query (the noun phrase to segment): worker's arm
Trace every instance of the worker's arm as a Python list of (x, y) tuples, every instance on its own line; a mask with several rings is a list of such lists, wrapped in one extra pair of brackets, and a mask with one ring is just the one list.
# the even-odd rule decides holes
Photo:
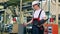
[(27, 25), (32, 23), (33, 19), (32, 19), (28, 22), (23, 24), (26, 26), (27, 26)]
[(33, 20), (32, 18), (27, 24), (31, 24)]

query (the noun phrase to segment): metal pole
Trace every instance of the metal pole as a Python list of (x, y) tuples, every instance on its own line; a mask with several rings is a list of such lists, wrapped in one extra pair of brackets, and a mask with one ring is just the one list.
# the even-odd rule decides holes
[(50, 13), (50, 0), (48, 2), (48, 10)]
[(42, 0), (41, 2), (41, 10), (42, 8)]
[(22, 0), (20, 0), (20, 24), (23, 22), (21, 22), (22, 10)]
[(57, 13), (58, 9), (58, 0), (56, 0), (56, 24), (58, 24), (58, 11)]
[[(50, 15), (50, 0), (47, 0), (48, 4), (48, 11), (49, 15), (48, 13), (48, 18), (51, 18), (49, 17)], [(49, 24), (49, 19), (48, 22)]]
[(20, 23), (18, 25), (18, 34), (24, 34), (24, 28), (22, 24), (22, 0), (20, 0)]

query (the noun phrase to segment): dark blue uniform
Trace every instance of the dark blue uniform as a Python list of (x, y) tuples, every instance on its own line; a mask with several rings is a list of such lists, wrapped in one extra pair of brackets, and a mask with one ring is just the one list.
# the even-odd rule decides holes
[(33, 23), (32, 30), (32, 34), (44, 34), (44, 29), (43, 25), (39, 27), (37, 27), (37, 23), (38, 24), (40, 20), (39, 20), (41, 12), (41, 10), (38, 17), (39, 18), (33, 18)]
[(36, 27), (38, 26), (33, 24), (35, 23), (39, 23), (36, 21), (33, 22), (32, 30), (32, 34), (44, 34), (44, 29), (43, 25), (40, 27)]

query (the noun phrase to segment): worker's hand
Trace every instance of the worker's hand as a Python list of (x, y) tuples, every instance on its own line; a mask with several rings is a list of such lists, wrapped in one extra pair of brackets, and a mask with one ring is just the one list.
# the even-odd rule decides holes
[(24, 26), (27, 26), (29, 24), (27, 23), (23, 23)]

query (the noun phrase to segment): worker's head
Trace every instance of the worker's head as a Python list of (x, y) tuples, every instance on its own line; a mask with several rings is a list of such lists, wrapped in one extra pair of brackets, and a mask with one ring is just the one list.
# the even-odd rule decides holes
[(33, 1), (32, 3), (32, 7), (35, 11), (36, 10), (41, 7), (38, 5), (40, 5), (39, 1)]

